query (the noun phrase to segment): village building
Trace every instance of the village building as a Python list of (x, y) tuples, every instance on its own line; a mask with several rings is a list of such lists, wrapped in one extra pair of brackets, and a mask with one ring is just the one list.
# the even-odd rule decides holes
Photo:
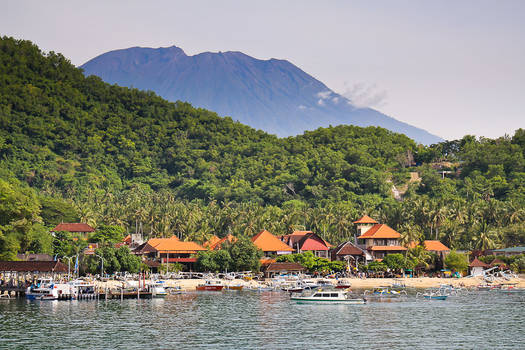
[(228, 244), (235, 243), (238, 239), (234, 236), (230, 234), (229, 234), (222, 238), (222, 239), (215, 236), (214, 236), (202, 246), (209, 249), (210, 250), (218, 250), (222, 249), (225, 244), (230, 243)]
[(311, 251), (315, 256), (325, 258), (329, 258), (329, 252), (331, 245), (319, 236), (311, 231), (295, 231), (291, 234), (282, 236), (279, 238), (290, 247), (294, 250), (295, 253), (303, 253), (309, 251)]
[(476, 257), (469, 265), (470, 271), (470, 275), (475, 276), (483, 276), (484, 274), (485, 269), (489, 268), (489, 265), (486, 264), (481, 261)]
[(357, 230), (359, 235), (358, 240), (361, 240), (362, 244), (358, 246), (365, 251), (367, 260), (382, 259), (388, 254), (395, 253), (402, 253), (408, 249), (399, 244), (400, 234), (385, 224), (380, 224), (376, 221), (368, 216), (364, 216), (353, 223), (357, 225)]
[(188, 242), (180, 241), (175, 235), (170, 238), (152, 238), (138, 247), (132, 252), (143, 257), (143, 261), (147, 264), (154, 261), (160, 264), (180, 263), (185, 266), (186, 269), (191, 270), (197, 259), (193, 255), (198, 253), (200, 251), (206, 251), (207, 249), (194, 242)]
[(500, 249), (496, 249), (492, 251), (494, 255), (498, 255), (509, 256), (516, 255), (525, 254), (525, 246), (519, 246), (517, 247), (512, 247)]
[(276, 255), (292, 254), (294, 250), (271, 233), (266, 230), (264, 230), (252, 237), (252, 241), (255, 246), (263, 251), (265, 257), (270, 257)]
[[(421, 244), (425, 249), (427, 251), (431, 252), (436, 253), (441, 260), (443, 260), (450, 251), (450, 248), (449, 248), (439, 241), (437, 240), (424, 240)], [(417, 242), (413, 242), (408, 245), (410, 247), (408, 248), (413, 248), (417, 246)]]
[(366, 255), (364, 250), (360, 248), (356, 245), (349, 241), (342, 243), (333, 249), (331, 251), (331, 261), (347, 261), (350, 266), (356, 267), (358, 263), (366, 263)]
[(298, 263), (288, 262), (275, 262), (268, 264), (264, 272), (264, 276), (267, 278), (272, 278), (277, 275), (281, 275), (296, 274), (303, 273), (305, 269), (302, 265)]
[(51, 230), (53, 237), (57, 232), (61, 232), (63, 231), (73, 233), (85, 239), (87, 238), (89, 234), (95, 231), (95, 229), (89, 225), (84, 223), (61, 223)]

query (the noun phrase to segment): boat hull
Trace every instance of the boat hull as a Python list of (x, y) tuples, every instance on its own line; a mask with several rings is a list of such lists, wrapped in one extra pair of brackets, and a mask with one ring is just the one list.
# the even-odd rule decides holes
[(448, 296), (447, 295), (443, 295), (435, 296), (424, 295), (424, 298), (430, 300), (446, 300)]
[(304, 297), (306, 298), (298, 297), (292, 297), (291, 300), (293, 300), (297, 302), (297, 303), (301, 303), (328, 304), (365, 304), (367, 300), (363, 299), (351, 299), (329, 300), (318, 298), (310, 298)]
[(196, 289), (198, 291), (223, 291), (221, 290), (225, 287), (221, 285), (216, 286), (208, 285), (203, 285), (201, 286), (197, 286)]

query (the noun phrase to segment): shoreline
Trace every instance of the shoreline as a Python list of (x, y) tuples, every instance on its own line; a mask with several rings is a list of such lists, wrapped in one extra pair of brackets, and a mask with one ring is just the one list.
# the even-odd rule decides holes
[[(480, 277), (446, 278), (430, 277), (410, 278), (406, 277), (404, 278), (342, 278), (338, 280), (351, 283), (351, 288), (362, 289), (374, 288), (386, 286), (390, 287), (394, 283), (403, 284), (408, 288), (419, 288), (423, 289), (437, 287), (441, 285), (452, 285), (456, 287), (474, 287), (484, 283), (484, 279)], [(164, 287), (179, 287), (183, 290), (188, 291), (195, 290), (198, 285), (204, 283), (204, 279), (168, 279), (164, 281)], [(220, 280), (226, 285), (242, 285), (245, 287), (256, 287), (267, 284), (272, 280), (257, 281), (253, 280), (247, 281), (239, 279), (233, 280)], [(511, 284), (518, 288), (525, 288), (525, 278), (520, 277), (496, 282), (493, 284)], [(122, 286), (122, 281), (113, 280), (105, 282), (94, 282), (98, 287), (103, 289), (108, 288), (118, 288)], [(335, 279), (330, 279), (334, 285), (339, 281)], [(327, 280), (322, 278), (312, 279), (313, 280)]]

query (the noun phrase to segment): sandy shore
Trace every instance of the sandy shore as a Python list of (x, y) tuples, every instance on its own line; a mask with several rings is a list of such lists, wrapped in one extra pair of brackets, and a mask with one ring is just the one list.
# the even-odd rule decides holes
[[(443, 284), (449, 284), (460, 287), (473, 287), (483, 283), (483, 278), (479, 277), (461, 278), (440, 278), (423, 277), (419, 278), (366, 278), (362, 279), (358, 278), (344, 278), (343, 280), (350, 283), (352, 288), (361, 289), (373, 288), (383, 286), (390, 286), (394, 283), (401, 283), (411, 288), (425, 288), (438, 287)], [(184, 290), (194, 290), (200, 284), (204, 282), (202, 279), (181, 279), (179, 280), (165, 280), (165, 287), (179, 287)], [(222, 282), (226, 285), (242, 285), (246, 287), (256, 287), (270, 281), (248, 281), (237, 279), (235, 280), (226, 280)], [(102, 288), (116, 288), (122, 286), (122, 282), (118, 281), (110, 281), (106, 282), (97, 282), (97, 285)], [(525, 278), (521, 277), (512, 279), (508, 281), (501, 281), (495, 283), (503, 283), (516, 284), (516, 287), (525, 288)], [(331, 279), (333, 284), (337, 283), (336, 279)]]

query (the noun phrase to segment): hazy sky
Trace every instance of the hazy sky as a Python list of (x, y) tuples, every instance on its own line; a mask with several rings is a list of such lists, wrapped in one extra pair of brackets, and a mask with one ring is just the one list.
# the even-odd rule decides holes
[(189, 55), (207, 51), (240, 51), (260, 59), (276, 58), (287, 59), (337, 92), (350, 96), (360, 104), (373, 107), (397, 119), (425, 129), (446, 139), (455, 139), (467, 134), (494, 137), (511, 134), (519, 127), (525, 128), (525, 1), (483, 0), (459, 1), (368, 1), (240, 1), (92, 1), (40, 1), (2, 0), (0, 15), (0, 34), (33, 41), (45, 51), (61, 52), (77, 66), (106, 51), (134, 46), (154, 47), (178, 45)]

